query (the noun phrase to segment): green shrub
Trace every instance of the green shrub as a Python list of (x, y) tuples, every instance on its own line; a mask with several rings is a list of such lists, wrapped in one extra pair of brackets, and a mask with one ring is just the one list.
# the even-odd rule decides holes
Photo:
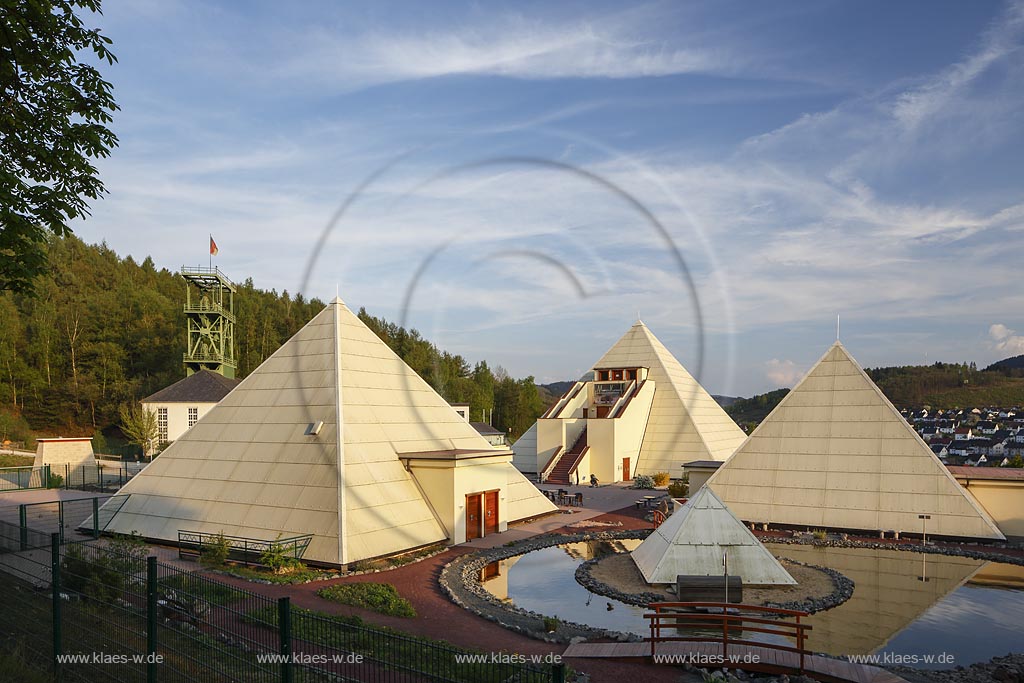
[(543, 620), (544, 626), (544, 630), (549, 633), (555, 632), (557, 629), (560, 623), (559, 619), (556, 617), (544, 617)]
[(392, 584), (380, 583), (352, 583), (350, 584), (337, 584), (319, 589), (317, 595), (330, 601), (353, 606), (366, 608), (385, 615), (411, 618), (416, 616), (416, 612), (411, 603), (400, 595)]
[(262, 553), (260, 557), (260, 563), (269, 568), (274, 574), (281, 575), (304, 570), (305, 566), (301, 560), (288, 554), (285, 548), (282, 544), (275, 542), (270, 548)]
[(227, 560), (231, 548), (230, 543), (224, 536), (223, 533), (220, 533), (211, 540), (203, 545), (200, 552), (200, 564), (205, 567), (210, 568), (219, 568), (224, 566)]
[(49, 474), (47, 484), (47, 488), (53, 489), (62, 487), (64, 482), (63, 476), (55, 474), (51, 471)]
[(826, 540), (827, 536), (826, 530), (820, 529), (814, 529), (812, 533), (813, 538), (817, 540)]
[(120, 597), (127, 584), (126, 575), (115, 567), (112, 554), (101, 553), (91, 556), (78, 544), (69, 544), (61, 565), (61, 578), (64, 588), (91, 597), (99, 606), (107, 606)]
[(681, 480), (677, 480), (669, 484), (667, 491), (672, 498), (685, 498), (688, 496), (689, 488), (689, 484)]
[(648, 475), (636, 475), (633, 480), (633, 487), (637, 489), (653, 489), (655, 485), (654, 479)]
[(669, 483), (670, 478), (670, 474), (667, 472), (659, 472), (653, 475), (653, 480), (656, 487), (660, 487), (664, 486)]

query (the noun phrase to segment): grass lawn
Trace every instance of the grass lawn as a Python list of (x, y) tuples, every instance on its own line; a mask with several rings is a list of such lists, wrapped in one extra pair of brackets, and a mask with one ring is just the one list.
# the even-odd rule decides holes
[(34, 457), (8, 454), (0, 454), (0, 468), (33, 466), (34, 461)]
[(337, 603), (366, 608), (385, 615), (412, 618), (417, 616), (415, 609), (407, 599), (401, 597), (393, 585), (384, 583), (354, 583), (350, 584), (338, 584), (322, 588), (317, 591), (317, 595), (322, 598)]

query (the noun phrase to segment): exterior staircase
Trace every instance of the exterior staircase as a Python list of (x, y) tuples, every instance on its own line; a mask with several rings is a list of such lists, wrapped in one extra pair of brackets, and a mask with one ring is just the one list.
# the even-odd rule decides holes
[(555, 465), (546, 479), (546, 483), (553, 484), (569, 485), (571, 476), (577, 465), (584, 451), (588, 447), (587, 440), (587, 430), (585, 426), (584, 428), (570, 449), (563, 454)]

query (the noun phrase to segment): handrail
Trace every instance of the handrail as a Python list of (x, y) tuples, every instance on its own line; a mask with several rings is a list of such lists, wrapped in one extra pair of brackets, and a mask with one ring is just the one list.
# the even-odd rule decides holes
[(550, 418), (555, 416), (564, 408), (567, 403), (576, 397), (585, 383), (578, 380), (571, 388), (564, 393), (554, 405), (541, 415), (541, 419)]
[(621, 411), (620, 409), (627, 403), (637, 388), (638, 388), (636, 380), (632, 380), (625, 390), (616, 401), (607, 414), (607, 418), (615, 418)]
[[(178, 537), (179, 558), (189, 555), (201, 555), (205, 545), (214, 540), (225, 539), (231, 551), (236, 551), (236, 558), (243, 562), (249, 564), (261, 562), (251, 562), (249, 558), (254, 557), (258, 559), (263, 553), (278, 547), (297, 559), (301, 559), (306, 551), (313, 537), (311, 534), (281, 539), (267, 540), (225, 535), (218, 533), (178, 530)], [(241, 557), (237, 558), (238, 553)]]
[[(746, 645), (797, 653), (800, 658), (799, 671), (805, 671), (805, 655), (810, 652), (806, 647), (807, 631), (812, 630), (812, 626), (800, 621), (810, 613), (802, 611), (741, 604), (709, 602), (672, 603), (652, 603), (647, 606), (656, 611), (642, 615), (650, 624), (650, 655), (654, 656), (658, 642), (709, 642), (722, 644), (722, 657), (728, 659), (728, 644)], [(796, 646), (749, 640), (742, 637), (730, 637), (730, 628), (741, 632), (760, 633), (795, 638)], [(677, 635), (683, 628), (711, 630), (715, 627), (721, 628), (721, 636), (707, 634)], [(686, 611), (708, 608), (719, 608), (722, 612)], [(662, 635), (662, 628), (671, 629), (672, 635)], [(782, 621), (786, 618), (795, 618), (795, 621)], [(759, 616), (741, 613), (751, 612)], [(737, 613), (727, 611), (736, 609)]]
[(559, 446), (539, 475), (539, 479), (540, 483), (544, 483), (547, 478), (551, 473), (564, 451), (564, 446)]
[(620, 417), (624, 414), (631, 402), (643, 389), (648, 380), (644, 379), (638, 384), (636, 388), (617, 412), (615, 417)]

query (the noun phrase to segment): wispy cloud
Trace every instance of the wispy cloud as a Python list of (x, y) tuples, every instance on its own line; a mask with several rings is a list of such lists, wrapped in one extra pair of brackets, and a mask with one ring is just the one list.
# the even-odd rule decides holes
[(1015, 330), (1011, 329), (1001, 323), (991, 324), (989, 331), (989, 336), (994, 349), (1000, 352), (1016, 354), (1020, 354), (1024, 353), (1024, 336), (1017, 335)]
[(350, 88), (400, 81), (456, 75), (486, 75), (528, 79), (581, 78), (605, 78), (618, 79), (698, 73), (732, 73), (742, 63), (738, 54), (723, 46), (680, 45), (680, 40), (638, 38), (628, 16), (618, 14), (584, 20), (555, 23), (513, 15), (423, 32), (373, 31), (355, 36), (339, 36), (336, 32), (318, 31), (303, 37), (302, 48), (281, 66), (278, 73), (295, 79), (332, 80), (335, 87)]

